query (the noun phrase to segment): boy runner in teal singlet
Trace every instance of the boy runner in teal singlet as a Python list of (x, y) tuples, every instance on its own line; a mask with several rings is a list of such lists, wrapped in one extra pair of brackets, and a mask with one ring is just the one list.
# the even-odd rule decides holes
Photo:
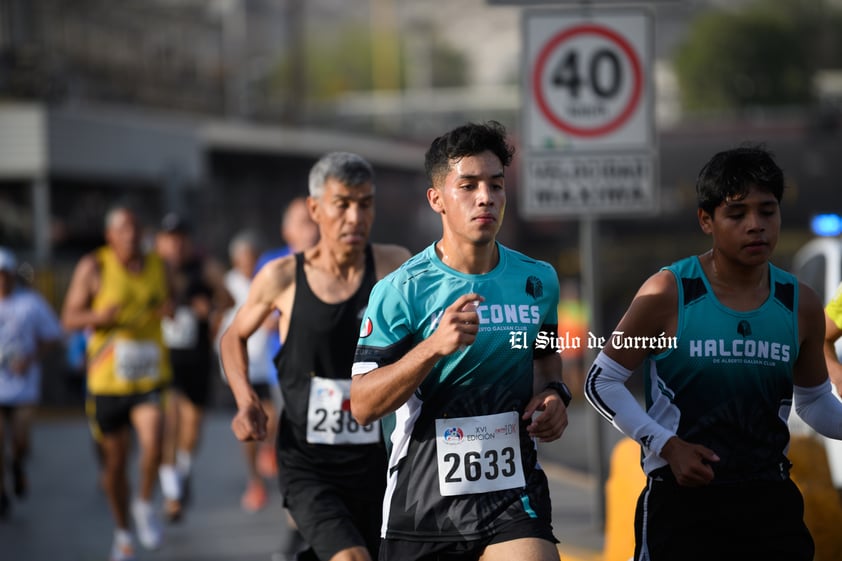
[[(814, 544), (803, 519), (804, 500), (789, 475), (787, 418), (793, 402), (800, 416), (818, 432), (837, 439), (842, 437), (842, 406), (831, 393), (823, 354), (824, 320), (821, 302), (813, 290), (769, 262), (780, 232), (783, 173), (769, 153), (761, 147), (747, 146), (718, 153), (700, 171), (696, 186), (700, 227), (712, 238), (712, 250), (667, 266), (646, 280), (587, 375), (585, 391), (588, 401), (621, 431), (640, 443), (647, 483), (638, 500), (635, 522), (635, 560), (668, 561), (723, 560), (812, 561)], [(645, 411), (624, 384), (640, 365), (645, 376)]]

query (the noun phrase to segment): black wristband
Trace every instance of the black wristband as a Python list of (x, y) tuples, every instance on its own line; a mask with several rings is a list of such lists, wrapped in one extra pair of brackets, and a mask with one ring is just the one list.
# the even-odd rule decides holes
[(566, 407), (568, 407), (572, 399), (572, 394), (569, 389), (567, 385), (562, 381), (552, 381), (545, 386), (545, 390), (550, 389), (554, 390), (560, 397)]

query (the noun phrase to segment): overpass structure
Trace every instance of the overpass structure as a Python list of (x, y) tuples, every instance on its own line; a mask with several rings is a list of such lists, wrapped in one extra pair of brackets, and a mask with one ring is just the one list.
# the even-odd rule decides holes
[(238, 227), (248, 225), (264, 232), (274, 243), (283, 204), (298, 194), (306, 194), (306, 175), (311, 164), (323, 153), (335, 150), (355, 151), (372, 162), (378, 173), (378, 187), (387, 192), (391, 186), (419, 182), (423, 172), (423, 147), (399, 140), (323, 129), (284, 127), (128, 108), (96, 106), (51, 107), (34, 103), (0, 103), (0, 224), (0, 238), (37, 266), (47, 266), (66, 250), (68, 257), (101, 234), (103, 211), (116, 201), (132, 202), (147, 224), (157, 224), (157, 219), (170, 209), (184, 213), (195, 223), (199, 234), (217, 251)]

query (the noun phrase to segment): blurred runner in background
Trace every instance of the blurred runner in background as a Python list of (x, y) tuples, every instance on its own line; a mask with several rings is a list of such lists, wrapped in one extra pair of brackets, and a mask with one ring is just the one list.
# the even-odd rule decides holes
[(127, 472), (127, 463), (132, 441), (129, 429), (133, 427), (140, 447), (140, 478), (138, 492), (131, 509), (139, 541), (148, 549), (158, 548), (162, 541), (161, 528), (152, 504), (161, 453), (162, 411), (162, 391), (171, 378), (171, 367), (167, 350), (163, 343), (161, 319), (172, 312), (169, 281), (164, 263), (157, 254), (143, 252), (141, 245), (141, 229), (134, 211), (120, 205), (111, 210), (105, 216), (105, 233), (106, 245), (81, 258), (75, 269), (66, 295), (62, 312), (62, 322), (66, 330), (90, 330), (87, 348), (88, 382), (88, 402), (86, 407), (103, 454), (102, 484), (117, 526), (111, 552), (111, 561), (134, 560), (134, 549), (128, 521), (130, 494)]
[(190, 227), (184, 218), (175, 213), (169, 213), (163, 219), (155, 241), (156, 250), (170, 269), (173, 287), (174, 315), (162, 320), (164, 341), (169, 350), (173, 376), (171, 389), (165, 402), (165, 416), (162, 460), (160, 470), (160, 481), (165, 500), (164, 508), (167, 519), (174, 522), (182, 517), (184, 504), (190, 499), (190, 478), (194, 459), (201, 435), (201, 425), (210, 397), (213, 351), (212, 343), (223, 311), (233, 303), (223, 284), (223, 268), (213, 260), (201, 254), (194, 245)]
[(16, 498), (22, 499), (27, 495), (29, 485), (24, 465), (30, 449), (30, 433), (32, 419), (41, 395), (41, 361), (50, 348), (59, 346), (63, 339), (63, 333), (58, 317), (41, 295), (34, 290), (19, 285), (17, 278), (17, 261), (15, 255), (8, 249), (0, 247), (0, 520), (6, 518), (10, 509), (10, 500), (5, 486), (6, 444), (7, 436), (11, 442), (11, 459), (12, 489)]
[[(246, 461), (248, 478), (246, 489), (241, 499), (241, 507), (248, 512), (255, 512), (262, 509), (267, 503), (268, 495), (264, 478), (276, 476), (275, 449), (275, 428), (277, 421), (277, 414), (270, 387), (272, 378), (277, 378), (274, 366), (269, 359), (267, 348), (270, 329), (259, 329), (249, 337), (247, 345), (249, 381), (260, 399), (268, 417), (267, 438), (263, 442), (249, 441), (242, 443)], [(231, 267), (226, 273), (224, 280), (226, 288), (232, 297), (235, 304), (225, 312), (220, 328), (220, 335), (230, 324), (234, 316), (246, 299), (259, 253), (259, 243), (256, 235), (249, 231), (243, 231), (234, 236), (230, 241), (228, 250)], [(257, 461), (259, 452), (263, 457), (270, 456), (269, 466), (259, 470)], [(219, 343), (218, 338), (215, 344), (218, 350)]]

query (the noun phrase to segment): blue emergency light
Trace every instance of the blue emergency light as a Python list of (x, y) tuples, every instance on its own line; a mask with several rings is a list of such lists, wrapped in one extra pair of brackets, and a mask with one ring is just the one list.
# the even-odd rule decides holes
[(811, 220), (811, 228), (814, 234), (818, 236), (831, 237), (842, 234), (842, 217), (841, 215), (830, 213), (815, 215)]

